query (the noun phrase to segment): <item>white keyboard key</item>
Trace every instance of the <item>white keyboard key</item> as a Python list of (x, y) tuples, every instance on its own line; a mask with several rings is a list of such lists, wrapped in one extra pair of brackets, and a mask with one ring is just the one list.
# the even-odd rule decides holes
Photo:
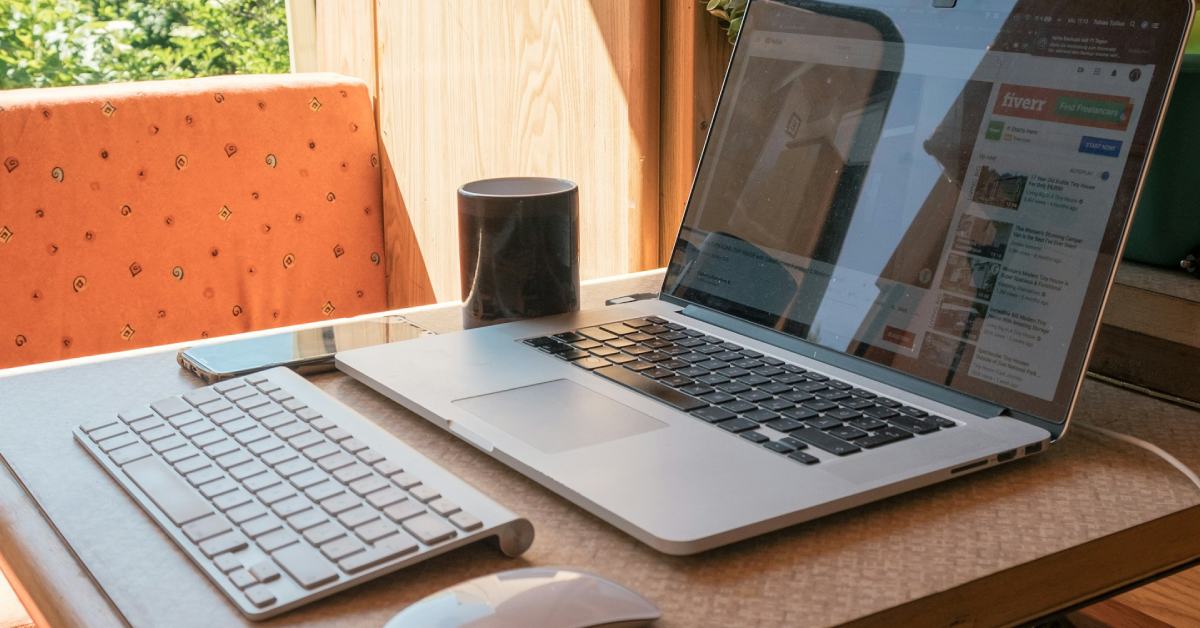
[(373, 464), (377, 472), (385, 476), (391, 476), (403, 472), (404, 469), (398, 464), (392, 461), (386, 459)]
[(340, 442), (340, 445), (347, 451), (351, 453), (356, 454), (368, 448), (367, 445), (356, 438), (351, 438)]
[[(110, 426), (118, 425), (118, 419), (113, 417), (106, 417), (85, 423), (80, 426), (81, 430), (90, 435), (91, 433)], [(117, 434), (121, 432), (113, 432)], [(122, 428), (120, 431), (124, 431)]]
[(241, 524), (241, 528), (244, 533), (252, 539), (256, 539), (261, 536), (282, 528), (283, 524), (279, 519), (269, 514), (265, 514)]
[(262, 536), (256, 539), (257, 544), (265, 551), (271, 552), (297, 542), (300, 539), (294, 533), (286, 529), (278, 529)]
[(135, 443), (110, 451), (109, 455), (113, 462), (119, 466), (151, 455), (150, 450), (140, 444)]
[(284, 518), (311, 508), (311, 506), (307, 500), (298, 495), (294, 496), (272, 504), (271, 509), (277, 515)]
[(272, 562), (268, 560), (264, 560), (250, 567), (249, 572), (259, 582), (265, 583), (273, 581), (280, 577), (280, 572), (277, 566)]
[(324, 471), (331, 472), (346, 467), (355, 463), (355, 458), (343, 452), (327, 457), (321, 459), (318, 464)]
[(336, 515), (361, 505), (361, 500), (354, 496), (344, 493), (319, 502), (322, 508), (331, 515)]
[(481, 527), (482, 523), (478, 518), (466, 512), (458, 512), (449, 517), (450, 521), (460, 528), (465, 531), (471, 531)]
[(186, 524), (181, 528), (185, 535), (192, 541), (198, 543), (233, 529), (224, 518), (214, 514), (209, 515)]
[(331, 560), (335, 561), (364, 550), (363, 544), (358, 540), (348, 536), (342, 537), (320, 546), (321, 553)]
[(212, 481), (223, 478), (224, 474), (217, 468), (209, 466), (190, 473), (186, 477), (188, 482), (194, 486), (199, 486)]
[(139, 435), (147, 442), (152, 443), (157, 440), (177, 434), (174, 429), (164, 423), (150, 429), (139, 432)]
[(460, 510), (459, 506), (455, 503), (445, 498), (438, 498), (429, 502), (429, 507), (438, 514), (444, 516), (448, 516)]
[(411, 495), (423, 503), (426, 503), (441, 496), (437, 489), (425, 484), (421, 484), (408, 489)]
[(320, 553), (304, 544), (297, 543), (285, 547), (273, 553), (272, 556), (286, 572), (304, 588), (311, 589), (338, 579), (339, 575), (331, 563), (324, 558)]
[(229, 470), (230, 475), (238, 481), (242, 481), (259, 474), (265, 473), (267, 470), (266, 466), (256, 460), (239, 465)]
[(227, 574), (237, 569), (242, 568), (242, 563), (237, 557), (231, 554), (223, 554), (216, 557), (213, 562), (222, 573)]
[[(178, 472), (185, 475), (212, 466), (207, 457), (196, 455), (182, 459), (175, 463), (175, 467)], [(169, 454), (181, 450), (172, 450)]]
[(238, 569), (228, 574), (229, 577), (232, 583), (240, 589), (245, 589), (248, 587), (257, 583), (256, 579), (247, 571), (243, 569)]
[(391, 480), (401, 487), (407, 490), (421, 483), (421, 480), (410, 473), (404, 472), (399, 474), (391, 476)]
[(345, 526), (351, 529), (368, 522), (379, 518), (379, 514), (373, 508), (363, 505), (339, 514), (337, 519)]
[(151, 443), (151, 447), (157, 452), (161, 453), (187, 445), (187, 440), (182, 436), (176, 434), (165, 438), (161, 439)]
[(339, 566), (348, 573), (354, 573), (363, 569), (416, 551), (419, 546), (409, 535), (398, 532), (381, 540), (372, 547), (363, 552), (349, 556), (339, 561)]
[(213, 501), (214, 506), (223, 512), (227, 511), (233, 508), (250, 502), (252, 498), (246, 491), (240, 489), (235, 491), (218, 496)]
[(201, 494), (210, 500), (221, 495), (232, 492), (238, 488), (238, 485), (232, 480), (228, 478), (221, 478), (221, 479), (205, 484), (199, 487)]
[(348, 485), (352, 492), (361, 496), (366, 496), (377, 491), (391, 487), (390, 483), (377, 475), (372, 474), (355, 480)]
[(237, 450), (217, 457), (213, 460), (223, 469), (227, 469), (252, 460), (251, 455), (245, 451), (241, 450)]
[(134, 421), (128, 424), (130, 429), (140, 434), (149, 430), (162, 426), (166, 426), (166, 423), (155, 415)]
[(245, 589), (245, 595), (256, 607), (265, 608), (276, 602), (276, 598), (269, 588), (261, 585), (255, 585)]
[(267, 510), (260, 505), (252, 502), (247, 504), (230, 509), (226, 514), (230, 520), (239, 525), (245, 522), (267, 513)]
[(248, 445), (271, 437), (271, 433), (266, 429), (260, 426), (257, 426), (252, 429), (240, 432), (235, 435), (235, 440), (243, 445)]
[(130, 433), (126, 433), (106, 439), (98, 443), (98, 446), (101, 451), (106, 453), (124, 446), (137, 442), (137, 438)]
[(392, 505), (384, 509), (384, 514), (395, 522), (402, 522), (407, 519), (426, 512), (425, 508), (415, 501), (407, 499), (403, 501)]
[(362, 525), (355, 527), (354, 533), (365, 542), (370, 543), (397, 532), (395, 524), (385, 520), (377, 518)]
[(444, 520), (429, 513), (425, 513), (405, 520), (401, 524), (407, 531), (423, 543), (430, 545), (435, 544), (456, 536), (456, 530)]
[(283, 442), (274, 437), (270, 437), (252, 443), (247, 447), (251, 453), (257, 456), (261, 456), (267, 453), (284, 447)]
[(390, 505), (406, 499), (407, 495), (402, 491), (394, 486), (389, 488), (369, 494), (367, 497), (367, 501), (376, 508), (382, 509)]
[(298, 458), (279, 465), (275, 467), (275, 471), (284, 478), (288, 478), (313, 468), (309, 462), (303, 459)]
[(334, 477), (339, 481), (346, 484), (367, 476), (371, 474), (370, 468), (360, 463), (355, 462), (351, 465), (337, 470), (333, 472)]
[(317, 469), (310, 469), (301, 473), (292, 476), (288, 479), (297, 489), (305, 489), (329, 480), (329, 476), (323, 472)]
[(282, 480), (277, 475), (268, 472), (263, 474), (252, 476), (246, 479), (243, 484), (246, 489), (256, 493), (272, 486), (279, 484)]
[(104, 440), (118, 435), (125, 434), (129, 431), (128, 427), (116, 421), (111, 421), (106, 426), (95, 429), (89, 433), (89, 436), (94, 442), (99, 443)]
[(206, 540), (200, 543), (199, 547), (206, 557), (211, 558), (222, 553), (239, 551), (245, 549), (248, 545), (245, 538), (241, 535), (235, 532), (228, 532)]
[(328, 481), (308, 488), (304, 490), (305, 494), (313, 501), (321, 501), (345, 492), (341, 485), (332, 481)]
[(324, 543), (329, 542), (344, 535), (344, 533), (340, 527), (328, 521), (304, 531), (303, 535), (307, 541), (313, 545), (319, 546)]
[(202, 498), (172, 469), (160, 460), (150, 457), (128, 463), (122, 469), (133, 481), (164, 513), (175, 525), (180, 526), (211, 513), (213, 508)]
[(296, 493), (295, 489), (288, 485), (284, 484), (280, 484), (260, 491), (257, 494), (258, 498), (266, 505), (270, 505), (288, 498), (294, 496)]
[(168, 418), (190, 411), (192, 407), (180, 398), (173, 397), (150, 404), (150, 406), (154, 411), (164, 418)]
[(221, 395), (211, 388), (201, 388), (183, 394), (182, 398), (193, 406), (197, 407), (209, 402), (220, 400)]
[(296, 530), (302, 532), (319, 524), (327, 522), (329, 517), (325, 513), (315, 509), (309, 509), (293, 514), (287, 518), (287, 522)]

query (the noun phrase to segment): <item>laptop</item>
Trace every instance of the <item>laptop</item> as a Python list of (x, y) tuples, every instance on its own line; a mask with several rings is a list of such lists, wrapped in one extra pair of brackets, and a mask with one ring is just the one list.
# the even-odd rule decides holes
[(339, 353), (335, 361), (341, 370), (655, 549), (670, 554), (694, 553), (1044, 452), (1066, 433), (1194, 11), (1191, 0), (957, 0), (754, 0), (748, 6), (660, 293), (652, 299)]

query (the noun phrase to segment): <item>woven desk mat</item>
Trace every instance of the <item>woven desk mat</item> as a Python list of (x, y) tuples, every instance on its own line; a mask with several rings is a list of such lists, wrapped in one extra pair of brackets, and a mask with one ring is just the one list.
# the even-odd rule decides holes
[[(410, 602), (475, 576), (531, 565), (571, 566), (596, 572), (640, 592), (663, 608), (662, 626), (817, 625), (844, 623), (970, 582), (1050, 554), (1200, 504), (1200, 493), (1179, 474), (1157, 458), (1128, 445), (1078, 429), (1043, 455), (879, 502), (691, 557), (669, 557), (651, 549), (347, 377), (333, 372), (312, 378), (316, 384), (535, 524), (537, 537), (531, 549), (519, 559), (506, 559), (488, 542), (468, 546), (298, 609), (261, 625), (380, 625)], [(71, 439), (70, 427), (98, 415), (191, 389), (197, 383), (178, 369), (170, 352), (0, 379), (0, 451), (122, 614), (134, 625), (209, 626), (247, 623), (174, 545)], [(1162, 445), (1190, 465), (1200, 468), (1200, 414), (1100, 383), (1087, 383), (1078, 420), (1115, 428)], [(453, 322), (443, 311), (431, 311), (423, 323)]]

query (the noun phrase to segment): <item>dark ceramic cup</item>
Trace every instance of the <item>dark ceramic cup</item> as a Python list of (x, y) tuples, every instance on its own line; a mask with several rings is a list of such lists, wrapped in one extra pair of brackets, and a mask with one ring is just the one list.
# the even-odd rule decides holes
[(514, 177), (476, 181), (462, 186), (458, 191), (458, 210), (461, 284), (463, 299), (463, 326), (467, 329), (516, 320), (579, 311), (579, 237), (578, 188), (574, 182), (555, 178)]

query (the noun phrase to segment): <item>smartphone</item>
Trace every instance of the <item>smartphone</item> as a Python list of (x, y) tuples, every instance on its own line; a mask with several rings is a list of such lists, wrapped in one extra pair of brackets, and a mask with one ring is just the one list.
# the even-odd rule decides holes
[(277, 366), (287, 366), (303, 374), (334, 370), (334, 356), (337, 352), (368, 346), (402, 341), (432, 334), (400, 316), (385, 316), (377, 318), (358, 320), (334, 325), (280, 333), (188, 348), (177, 353), (177, 361), (183, 369), (194, 374), (207, 384)]

